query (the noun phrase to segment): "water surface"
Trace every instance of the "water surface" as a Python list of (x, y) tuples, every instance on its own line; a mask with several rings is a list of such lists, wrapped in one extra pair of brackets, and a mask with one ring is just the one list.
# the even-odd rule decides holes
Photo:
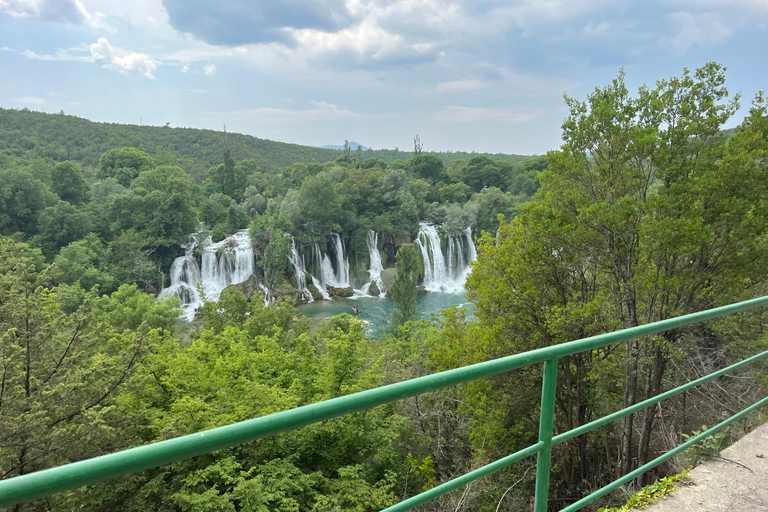
[[(360, 309), (359, 318), (367, 323), (369, 335), (375, 338), (379, 337), (382, 329), (386, 329), (391, 319), (391, 313), (394, 308), (394, 301), (388, 298), (366, 297), (359, 297), (346, 299), (317, 301), (297, 307), (299, 311), (305, 316), (314, 321), (319, 321), (344, 313), (352, 314), (354, 306)], [(418, 318), (430, 318), (431, 314), (455, 305), (467, 309), (467, 318), (473, 318), (473, 303), (467, 300), (465, 292), (453, 293), (430, 292), (417, 298), (418, 311)]]

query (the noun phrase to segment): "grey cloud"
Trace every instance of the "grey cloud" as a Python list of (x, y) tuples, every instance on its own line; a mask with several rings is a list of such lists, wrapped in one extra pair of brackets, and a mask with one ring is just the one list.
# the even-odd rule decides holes
[(179, 31), (189, 33), (210, 44), (226, 46), (275, 42), (290, 43), (291, 39), (284, 29), (288, 27), (299, 29), (314, 29), (334, 31), (349, 25), (352, 20), (342, 0), (263, 0), (255, 2), (251, 0), (232, 0), (216, 3), (205, 0), (164, 0), (163, 4), (168, 14), (170, 24)]

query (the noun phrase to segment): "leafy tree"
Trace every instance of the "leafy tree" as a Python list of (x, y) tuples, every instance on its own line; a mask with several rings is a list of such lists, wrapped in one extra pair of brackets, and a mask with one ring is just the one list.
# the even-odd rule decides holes
[(8, 235), (18, 232), (34, 235), (38, 230), (39, 215), (48, 205), (53, 203), (55, 198), (44, 184), (26, 171), (18, 169), (0, 169), (0, 235)]
[(212, 228), (226, 221), (229, 207), (232, 200), (229, 196), (222, 193), (214, 193), (205, 200), (201, 202), (198, 208), (199, 216), (200, 220)]
[(451, 202), (456, 203), (464, 203), (470, 195), (472, 191), (471, 187), (462, 182), (458, 182), (453, 184), (445, 185), (439, 189), (438, 194), (441, 202), (447, 203)]
[(331, 231), (339, 231), (342, 218), (341, 202), (334, 185), (328, 178), (321, 176), (314, 176), (306, 179), (299, 190), (299, 203), (301, 207), (301, 221), (304, 227), (304, 231), (317, 239)]
[(508, 217), (513, 217), (516, 213), (514, 201), (510, 195), (497, 188), (493, 187), (484, 189), (481, 193), (474, 194), (467, 205), (467, 209), (473, 212), (476, 218), (475, 231), (478, 233), (485, 231), (489, 233), (494, 233), (498, 227), (498, 215), (502, 214)]
[(396, 257), (394, 281), (390, 290), (396, 308), (392, 313), (392, 331), (396, 331), (398, 327), (415, 318), (417, 313), (417, 286), (419, 274), (419, 252), (414, 244), (410, 243), (401, 245)]
[(250, 218), (243, 207), (237, 204), (233, 200), (230, 204), (227, 213), (226, 228), (227, 232), (232, 233), (241, 229), (244, 229), (248, 227), (250, 223)]
[(266, 210), (267, 202), (265, 198), (259, 193), (257, 188), (251, 185), (247, 187), (244, 193), (244, 198), (242, 204), (246, 212), (250, 217), (254, 217), (255, 215), (262, 214)]
[(35, 240), (44, 250), (48, 254), (53, 254), (60, 248), (82, 238), (91, 231), (90, 219), (86, 212), (79, 210), (68, 202), (59, 200), (55, 205), (44, 209), (39, 218), (39, 228)]
[(414, 173), (415, 175), (431, 182), (443, 181), (447, 178), (447, 174), (445, 172), (445, 166), (442, 160), (433, 154), (419, 154), (410, 160), (409, 163), (410, 168)]
[[(761, 161), (766, 142), (759, 126), (766, 126), (765, 104), (761, 97), (736, 135), (725, 144), (708, 141), (737, 109), (736, 101), (728, 101), (723, 67), (711, 62), (695, 72), (659, 82), (654, 90), (644, 87), (633, 98), (625, 87), (623, 74), (607, 86), (595, 90), (584, 102), (567, 97), (570, 114), (563, 123), (563, 147), (548, 154), (549, 168), (540, 175), (542, 187), (535, 199), (512, 224), (503, 222), (495, 240), (485, 236), (481, 243), (478, 262), (467, 284), (480, 324), (477, 335), (488, 357), (540, 347), (697, 311), (745, 298), (768, 277), (759, 260), (768, 227), (763, 213), (766, 182)], [(688, 339), (702, 340), (701, 327), (670, 330), (660, 335), (628, 341), (624, 350), (600, 350), (561, 360), (561, 374), (568, 376), (559, 391), (563, 407), (556, 417), (562, 431), (658, 394), (686, 377), (669, 368)], [(584, 436), (565, 456), (563, 478), (566, 488), (584, 480), (598, 482), (603, 476), (592, 472), (598, 461), (609, 466), (611, 475), (623, 475), (653, 458), (656, 420), (653, 410), (638, 417), (625, 416), (614, 451), (608, 454), (600, 436)], [(499, 404), (512, 399), (535, 408), (536, 397), (520, 398), (520, 385), (495, 380), (476, 393)], [(512, 427), (513, 415), (493, 420), (499, 432)], [(723, 350), (729, 351), (728, 338), (705, 328)]]
[[(320, 326), (317, 335), (310, 337), (302, 324), (293, 325), (294, 308), (284, 305), (265, 307), (258, 301), (247, 303), (240, 292), (229, 288), (218, 303), (206, 307), (203, 329), (187, 347), (171, 343), (162, 344), (134, 378), (132, 388), (122, 396), (122, 412), (134, 427), (132, 437), (143, 442), (191, 433), (372, 387), (382, 383), (381, 367), (362, 323), (346, 314)], [(179, 510), (221, 509), (230, 510), (276, 509), (281, 510), (326, 510), (328, 505), (349, 510), (372, 511), (396, 502), (397, 473), (387, 470), (398, 453), (395, 447), (401, 430), (401, 418), (385, 407), (340, 420), (333, 420), (219, 452), (148, 471), (134, 477), (82, 491), (74, 503), (96, 510), (140, 510), (149, 508)], [(275, 326), (274, 330), (259, 330), (262, 325)]]
[(51, 173), (51, 185), (52, 189), (62, 200), (67, 201), (74, 205), (78, 205), (88, 201), (90, 188), (83, 177), (80, 169), (70, 161), (57, 163)]
[(99, 167), (95, 177), (99, 179), (114, 178), (124, 187), (129, 187), (132, 181), (141, 173), (157, 167), (154, 159), (148, 154), (133, 147), (124, 147), (110, 150), (102, 155), (99, 161)]
[(474, 156), (461, 171), (461, 181), (471, 187), (474, 192), (481, 192), (483, 188), (490, 187), (495, 187), (504, 190), (506, 187), (505, 173), (500, 163), (493, 160), (486, 156)]
[[(38, 285), (45, 279), (34, 260), (24, 256), (25, 247), (4, 239), (0, 243), (0, 260), (8, 270), (0, 275), (0, 355), (2, 359), (0, 399), (0, 465), (4, 477), (26, 474), (44, 468), (107, 452), (120, 443), (116, 428), (120, 422), (113, 406), (115, 397), (130, 378), (142, 356), (166, 335), (141, 324), (133, 330), (116, 325), (94, 312), (94, 294), (87, 295), (84, 304), (72, 314), (65, 313), (62, 306), (69, 292), (67, 287), (48, 289)], [(152, 297), (145, 296), (152, 310), (164, 310), (167, 319), (176, 315), (166, 306), (154, 304)]]
[(152, 258), (153, 250), (150, 244), (144, 236), (132, 229), (128, 229), (122, 233), (109, 244), (108, 253), (108, 272), (119, 283), (137, 285), (141, 289), (152, 294), (156, 294), (162, 285), (158, 277), (158, 265)]
[(107, 257), (106, 248), (97, 235), (90, 233), (85, 238), (73, 242), (63, 248), (55, 258), (51, 271), (51, 276), (56, 284), (73, 284), (78, 283), (84, 290), (89, 290), (94, 286), (99, 286), (102, 293), (114, 291), (115, 278), (106, 271)]
[(144, 172), (133, 181), (130, 192), (114, 197), (109, 208), (109, 215), (113, 228), (117, 232), (133, 229), (138, 232), (155, 246), (171, 247), (180, 244), (197, 225), (197, 217), (191, 203), (191, 192), (192, 182), (190, 176), (181, 168), (174, 166), (161, 166)]
[(258, 166), (245, 165), (240, 167), (240, 172), (237, 172), (235, 163), (231, 156), (229, 149), (226, 149), (224, 153), (224, 163), (212, 168), (209, 172), (209, 176), (213, 184), (216, 191), (221, 193), (234, 199), (241, 199), (245, 186), (245, 181), (247, 176), (247, 172), (251, 170), (257, 170)]
[(271, 214), (259, 216), (253, 222), (250, 229), (250, 233), (257, 263), (262, 268), (264, 284), (271, 291), (275, 289), (283, 272), (287, 271), (289, 266), (288, 256), (291, 252), (291, 239), (285, 234), (292, 231), (293, 226), (283, 212), (275, 212)]

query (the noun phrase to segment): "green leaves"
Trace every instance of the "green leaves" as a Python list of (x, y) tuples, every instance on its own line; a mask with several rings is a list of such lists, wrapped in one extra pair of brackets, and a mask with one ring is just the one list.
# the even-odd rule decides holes
[(401, 245), (396, 257), (395, 272), (395, 278), (390, 290), (396, 308), (392, 313), (392, 331), (396, 332), (398, 327), (416, 318), (417, 310), (416, 302), (420, 263), (418, 251), (413, 243)]

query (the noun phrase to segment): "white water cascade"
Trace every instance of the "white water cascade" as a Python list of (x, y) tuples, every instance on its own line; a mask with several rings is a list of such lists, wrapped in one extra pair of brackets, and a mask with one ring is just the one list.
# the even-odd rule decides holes
[(446, 254), (443, 253), (440, 236), (435, 226), (425, 222), (421, 222), (419, 232), (415, 243), (419, 246), (424, 264), (424, 275), (423, 286), (428, 291), (439, 291), (451, 293), (457, 293), (462, 291), (467, 277), (470, 271), (469, 263), (477, 258), (476, 249), (473, 242), (471, 227), (465, 228), (463, 236), (459, 235), (448, 236), (446, 243)]
[(248, 230), (241, 230), (219, 242), (212, 243), (209, 235), (203, 242), (202, 264), (199, 266), (193, 252), (200, 243), (196, 235), (190, 235), (190, 241), (182, 246), (186, 254), (175, 259), (170, 270), (171, 284), (160, 292), (159, 297), (174, 296), (179, 297), (183, 311), (182, 316), (189, 321), (193, 320), (195, 313), (202, 305), (204, 300), (217, 301), (221, 293), (227, 286), (244, 282), (254, 273), (254, 258)]
[(369, 279), (367, 283), (363, 285), (360, 291), (362, 295), (369, 295), (369, 290), (372, 282), (374, 282), (378, 288), (379, 292), (379, 297), (384, 297), (386, 294), (381, 276), (383, 270), (383, 266), (380, 254), (378, 248), (378, 234), (372, 230), (368, 230), (367, 237), (367, 243), (369, 251), (370, 264), (369, 269)]
[[(330, 300), (330, 296), (328, 293), (322, 280), (317, 278), (307, 270), (305, 260), (303, 255), (299, 254), (295, 244), (295, 241), (292, 237), (292, 247), (291, 254), (288, 258), (294, 268), (294, 273), (297, 283), (297, 287), (302, 293), (309, 303), (314, 302), (312, 294), (308, 288), (305, 275), (309, 275), (312, 279), (312, 283), (321, 295), (324, 300)], [(315, 245), (315, 249), (319, 255), (319, 248)]]
[(294, 268), (294, 273), (297, 283), (297, 287), (302, 293), (309, 303), (314, 301), (311, 293), (306, 285), (306, 274), (304, 260), (303, 256), (299, 254), (295, 244), (295, 241), (292, 237), (292, 245), (291, 254), (288, 258)]
[(321, 282), (324, 287), (331, 286), (337, 288), (346, 288), (350, 286), (350, 276), (348, 256), (345, 258), (343, 245), (340, 235), (334, 233), (331, 235), (335, 238), (336, 261), (336, 270), (334, 270), (332, 261), (328, 253), (321, 254), (319, 246), (315, 243), (315, 260), (319, 263), (321, 272)]
[(340, 235), (336, 233), (334, 233), (336, 249), (337, 269), (337, 274), (336, 287), (345, 288), (350, 286), (350, 277), (348, 256), (345, 258), (343, 244)]

